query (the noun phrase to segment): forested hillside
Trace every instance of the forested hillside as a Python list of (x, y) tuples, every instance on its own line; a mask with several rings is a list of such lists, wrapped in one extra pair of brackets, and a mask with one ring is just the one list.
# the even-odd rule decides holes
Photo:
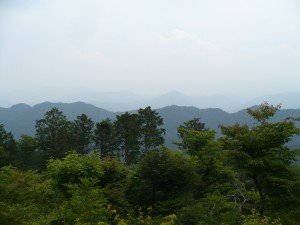
[[(280, 106), (275, 106), (265, 103), (258, 107), (248, 109), (244, 112), (237, 113), (241, 119), (247, 118), (251, 126), (233, 122), (231, 115), (220, 110), (188, 108), (193, 113), (191, 119), (185, 120), (185, 108), (178, 107), (167, 107), (157, 111), (147, 107), (134, 112), (118, 113), (115, 117), (95, 121), (86, 114), (75, 115), (73, 111), (68, 118), (58, 107), (51, 108), (35, 121), (35, 135), (22, 135), (17, 141), (4, 125), (0, 125), (0, 224), (61, 224), (91, 225), (108, 224), (125, 225), (158, 224), (162, 225), (175, 224), (189, 225), (220, 224), (263, 225), (272, 224), (277, 225), (282, 224), (295, 225), (299, 224), (300, 204), (300, 167), (294, 164), (300, 151), (287, 147), (292, 138), (300, 134), (300, 130), (296, 125), (300, 115), (291, 114), (289, 118), (280, 110)], [(178, 139), (175, 144), (179, 150), (174, 150), (164, 146), (165, 123), (164, 118), (175, 108), (176, 114), (169, 115), (167, 123), (174, 124), (176, 118), (180, 118), (176, 130)], [(204, 121), (209, 121), (216, 117), (215, 125), (220, 124), (219, 128), (222, 136), (217, 136), (217, 131), (207, 126)], [(17, 111), (18, 107), (30, 111), (31, 107), (20, 105), (12, 108)], [(198, 118), (198, 112), (207, 112), (206, 117)], [(220, 120), (225, 113), (227, 121)], [(22, 118), (21, 112), (16, 118)], [(108, 117), (111, 113), (104, 111)], [(284, 116), (283, 120), (277, 120)]]
[[(5, 125), (6, 130), (11, 131), (16, 139), (19, 139), (22, 134), (35, 135), (35, 121), (43, 118), (44, 114), (52, 108), (55, 107), (64, 113), (67, 119), (74, 120), (79, 114), (85, 114), (95, 122), (99, 122), (107, 118), (115, 121), (116, 115), (122, 114), (122, 112), (116, 113), (105, 110), (83, 102), (69, 103), (55, 103), (45, 102), (32, 107), (25, 104), (21, 104), (15, 105), (9, 108), (0, 108), (0, 123)], [(155, 109), (163, 119), (165, 124), (163, 126), (166, 130), (165, 137), (165, 145), (172, 148), (178, 148), (172, 144), (174, 141), (178, 141), (177, 127), (184, 122), (196, 118), (201, 118), (201, 121), (205, 123), (208, 128), (216, 130), (218, 138), (221, 133), (218, 125), (232, 125), (236, 123), (245, 124), (251, 126), (255, 125), (255, 120), (248, 115), (246, 110), (239, 111), (235, 113), (228, 113), (220, 109), (215, 108), (207, 109), (199, 109), (194, 107), (174, 106), (176, 105)], [(300, 109), (285, 109), (278, 112), (270, 121), (281, 121), (290, 116), (297, 117), (300, 115)], [(288, 145), (295, 148), (300, 145), (300, 138), (297, 137)], [(137, 111), (131, 111), (132, 114)], [(300, 125), (298, 122), (296, 126)]]

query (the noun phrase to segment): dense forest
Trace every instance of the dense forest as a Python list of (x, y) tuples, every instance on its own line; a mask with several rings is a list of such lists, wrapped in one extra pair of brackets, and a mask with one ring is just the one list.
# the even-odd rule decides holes
[(295, 163), (300, 150), (287, 148), (288, 142), (296, 135), (300, 135), (300, 130), (294, 123), (300, 119), (291, 117), (279, 122), (270, 122), (271, 118), (280, 110), (280, 106), (275, 106), (265, 103), (256, 109), (248, 109), (248, 114), (256, 120), (256, 125), (251, 127), (243, 124), (226, 125), (220, 126), (222, 136), (217, 139), (215, 130), (208, 129), (199, 117), (185, 122), (178, 127), (178, 136), (180, 141), (175, 142), (179, 150), (168, 149), (164, 145), (164, 135), (163, 120), (156, 111), (148, 107), (139, 110), (135, 113), (125, 113), (116, 116), (114, 121), (107, 119), (95, 122), (85, 114), (80, 115), (73, 121), (68, 120), (61, 110), (54, 108), (44, 114), (44, 118), (36, 121), (36, 136), (23, 135), (16, 141), (11, 133), (6, 131), (4, 126), (0, 124), (0, 224), (45, 224), (60, 225), (65, 224), (88, 225), (106, 224), (127, 225), (178, 224), (187, 225), (234, 224), (249, 225), (280, 224), (295, 225), (300, 224), (300, 168)]

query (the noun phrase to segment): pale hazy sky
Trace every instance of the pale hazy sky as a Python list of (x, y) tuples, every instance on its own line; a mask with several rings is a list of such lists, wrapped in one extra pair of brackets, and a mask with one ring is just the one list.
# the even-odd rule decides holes
[(113, 91), (128, 90), (141, 94), (160, 94), (174, 89), (194, 96), (228, 93), (257, 95), (292, 91), (300, 91), (300, 0), (83, 0), (0, 0), (0, 92), (39, 90), (58, 88), (74, 88), (98, 91)]

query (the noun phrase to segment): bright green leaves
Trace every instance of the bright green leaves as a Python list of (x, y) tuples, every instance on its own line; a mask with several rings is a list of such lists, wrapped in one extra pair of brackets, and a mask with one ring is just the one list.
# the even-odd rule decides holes
[(80, 179), (85, 177), (92, 178), (99, 178), (103, 175), (103, 171), (101, 167), (101, 161), (97, 155), (93, 154), (89, 156), (84, 157), (78, 154), (72, 154), (67, 155), (67, 156), (61, 160), (56, 160), (50, 159), (47, 168), (47, 175), (56, 181), (63, 190), (65, 185), (71, 183), (78, 183)]
[(72, 184), (73, 183), (65, 184), (71, 197), (69, 201), (70, 207), (68, 211), (72, 215), (68, 215), (69, 217), (73, 217), (75, 222), (80, 224), (87, 223), (91, 225), (95, 224), (96, 225), (101, 221), (106, 221), (109, 217), (107, 210), (107, 202), (102, 191), (98, 186), (99, 180), (90, 177), (88, 178), (79, 178), (79, 182)]
[(244, 222), (243, 220), (242, 225), (282, 225), (279, 219), (272, 220), (271, 218), (265, 216), (261, 217), (257, 211), (253, 210), (251, 215), (244, 217)]
[(228, 158), (236, 170), (243, 175), (253, 180), (256, 189), (260, 196), (259, 213), (262, 215), (266, 206), (267, 196), (271, 194), (269, 190), (278, 188), (277, 187), (275, 180), (281, 178), (288, 179), (288, 172), (291, 162), (295, 160), (295, 152), (288, 149), (285, 145), (293, 136), (299, 134), (299, 130), (292, 121), (287, 120), (282, 122), (270, 123), (265, 122), (278, 111), (280, 107), (269, 105), (265, 103), (256, 110), (248, 109), (249, 114), (262, 123), (254, 127), (242, 126), (238, 124), (231, 126), (221, 126), (221, 130), (224, 136), (221, 140), (223, 147), (227, 150)]
[(51, 214), (53, 203), (54, 205), (59, 194), (54, 191), (51, 180), (45, 180), (41, 175), (31, 171), (23, 172), (11, 167), (2, 167), (0, 171), (0, 224), (18, 224), (22, 225), (29, 224), (41, 224), (41, 221), (45, 221), (48, 219), (44, 215)]
[(280, 104), (276, 106), (270, 105), (266, 102), (259, 106), (257, 110), (254, 110), (250, 108), (247, 109), (248, 114), (252, 116), (253, 118), (261, 123), (265, 123), (269, 118), (274, 116), (276, 113), (276, 112), (280, 110), (281, 106)]

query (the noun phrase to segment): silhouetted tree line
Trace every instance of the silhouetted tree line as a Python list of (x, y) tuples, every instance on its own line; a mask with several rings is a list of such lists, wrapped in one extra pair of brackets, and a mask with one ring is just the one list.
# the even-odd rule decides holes
[(140, 110), (135, 114), (125, 113), (116, 117), (115, 122), (108, 119), (95, 123), (83, 113), (73, 121), (68, 121), (61, 111), (55, 108), (46, 113), (44, 118), (36, 122), (36, 137), (23, 135), (19, 141), (15, 141), (11, 133), (5, 131), (4, 126), (0, 127), (0, 224), (60, 224), (93, 225), (106, 224), (127, 225), (153, 224), (168, 225), (174, 224), (191, 225), (219, 224), (264, 225), (270, 224), (277, 225), (284, 224), (295, 225), (300, 223), (300, 167), (294, 164), (300, 151), (288, 149), (286, 145), (293, 136), (300, 134), (300, 130), (295, 125), (296, 118), (288, 118), (282, 122), (270, 123), (269, 120), (281, 107), (264, 103), (256, 110), (248, 109), (248, 113), (258, 122), (254, 127), (237, 124), (229, 126), (220, 126), (223, 136), (217, 140), (215, 131), (206, 128), (199, 118), (195, 118), (182, 124), (178, 129), (179, 142), (175, 143), (180, 150), (172, 150), (163, 146), (163, 121), (159, 115), (149, 107)]
[(52, 108), (50, 111), (46, 112), (44, 118), (36, 121), (36, 137), (31, 137), (27, 135), (22, 135), (18, 143), (14, 139), (12, 134), (5, 131), (3, 125), (0, 126), (1, 138), (0, 146), (4, 146), (0, 150), (3, 155), (0, 167), (8, 163), (23, 168), (30, 168), (33, 164), (35, 169), (42, 167), (49, 158), (62, 159), (70, 151), (83, 155), (89, 154), (96, 151), (102, 159), (108, 156), (117, 156), (124, 160), (126, 164), (131, 164), (136, 163), (145, 152), (164, 144), (164, 139), (165, 129), (162, 128), (163, 120), (156, 111), (152, 110), (150, 106), (143, 109), (139, 109), (137, 113), (126, 113), (116, 116), (116, 120), (112, 122), (109, 118), (95, 124), (86, 114), (79, 115), (74, 121), (68, 121), (63, 112), (56, 108)]

